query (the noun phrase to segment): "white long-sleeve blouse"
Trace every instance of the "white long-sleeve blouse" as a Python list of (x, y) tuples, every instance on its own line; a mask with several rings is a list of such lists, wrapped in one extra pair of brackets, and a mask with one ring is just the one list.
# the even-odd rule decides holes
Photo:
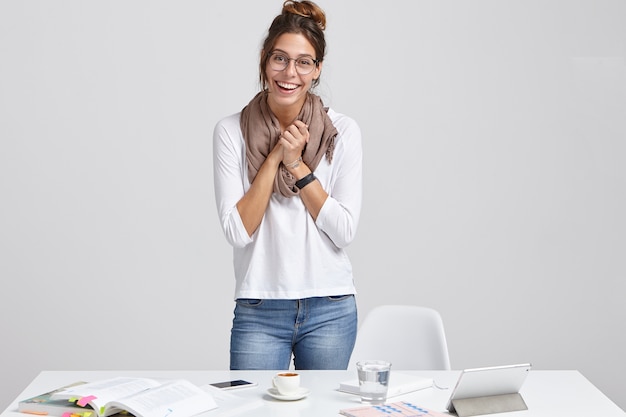
[(289, 198), (273, 193), (261, 224), (252, 236), (248, 235), (235, 205), (250, 187), (247, 172), (245, 143), (240, 127), (240, 113), (234, 114), (219, 121), (214, 128), (213, 151), (214, 188), (219, 219), (227, 240), (233, 247), (233, 258), (236, 284), (235, 289), (235, 298), (278, 299), (295, 299), (356, 293), (351, 263), (344, 249), (351, 243), (355, 236), (360, 214), (362, 198), (362, 156), (361, 131), (353, 119), (329, 109), (328, 114), (338, 131), (331, 164), (324, 156), (314, 173), (329, 196), (320, 211), (315, 222), (298, 196)]

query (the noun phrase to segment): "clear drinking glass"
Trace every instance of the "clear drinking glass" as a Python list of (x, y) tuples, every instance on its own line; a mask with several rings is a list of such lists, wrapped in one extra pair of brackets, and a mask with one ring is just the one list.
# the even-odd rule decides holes
[(390, 373), (391, 363), (380, 360), (363, 360), (356, 363), (360, 390), (361, 402), (374, 405), (383, 404), (386, 400)]

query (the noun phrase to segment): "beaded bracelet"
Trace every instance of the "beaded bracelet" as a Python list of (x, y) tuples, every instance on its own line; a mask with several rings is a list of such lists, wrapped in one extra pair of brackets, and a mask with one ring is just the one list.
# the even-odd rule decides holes
[(298, 167), (302, 161), (302, 157), (300, 156), (298, 159), (291, 163), (285, 165), (287, 168), (294, 169)]

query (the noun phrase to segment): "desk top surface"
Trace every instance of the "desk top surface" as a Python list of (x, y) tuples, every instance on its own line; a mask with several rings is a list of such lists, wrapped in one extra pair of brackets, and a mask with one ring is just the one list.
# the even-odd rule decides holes
[[(356, 378), (355, 371), (300, 371), (302, 386), (310, 389), (310, 395), (304, 399), (296, 401), (278, 401), (265, 392), (271, 387), (271, 378), (277, 371), (168, 371), (42, 371), (0, 416), (5, 417), (25, 417), (17, 411), (18, 401), (38, 395), (78, 381), (92, 381), (120, 376), (145, 377), (163, 379), (186, 379), (199, 386), (233, 379), (245, 379), (259, 383), (257, 387), (231, 391), (235, 395), (242, 398), (242, 403), (251, 403), (253, 410), (242, 411), (236, 415), (308, 417), (313, 416), (317, 417), (339, 415), (340, 409), (360, 406), (358, 396), (337, 391), (339, 383)], [(532, 370), (520, 391), (529, 410), (502, 414), (511, 417), (556, 417), (563, 416), (574, 417), (581, 416), (625, 417), (626, 413), (618, 407), (577, 371), (542, 371)], [(430, 388), (391, 398), (390, 402), (409, 401), (419, 406), (442, 412), (459, 375), (459, 371), (400, 371), (399, 372), (433, 378), (437, 387)], [(226, 415), (227, 408), (218, 409), (202, 415), (208, 417)]]

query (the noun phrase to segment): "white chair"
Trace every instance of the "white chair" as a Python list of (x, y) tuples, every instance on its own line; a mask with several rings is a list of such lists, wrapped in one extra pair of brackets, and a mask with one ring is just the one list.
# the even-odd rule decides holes
[(436, 310), (426, 307), (406, 305), (383, 305), (374, 308), (367, 315), (358, 330), (355, 347), (352, 354), (349, 368), (354, 369), (357, 361), (368, 359), (379, 359), (391, 362), (394, 369), (417, 370), (451, 370), (448, 350), (442, 318)]

